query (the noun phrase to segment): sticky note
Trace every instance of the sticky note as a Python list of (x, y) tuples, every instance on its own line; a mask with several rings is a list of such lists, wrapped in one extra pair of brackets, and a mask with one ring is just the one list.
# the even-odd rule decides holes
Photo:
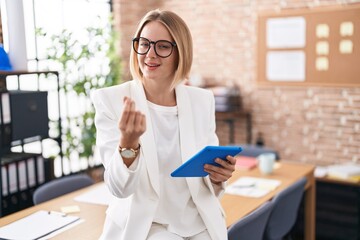
[(342, 22), (340, 26), (340, 35), (343, 37), (348, 36), (352, 36), (354, 32), (354, 24), (351, 22)]
[(80, 210), (79, 206), (75, 205), (71, 205), (73, 206), (67, 206), (61, 207), (61, 212), (67, 214), (72, 213), (76, 213), (80, 212)]
[(328, 55), (329, 53), (329, 43), (326, 41), (321, 41), (316, 44), (316, 51), (317, 55)]
[(353, 42), (350, 40), (341, 40), (339, 44), (339, 49), (340, 53), (345, 54), (351, 54), (353, 51)]
[(316, 70), (321, 71), (327, 71), (329, 68), (329, 62), (327, 57), (318, 57), (316, 60)]
[(319, 38), (328, 38), (330, 33), (330, 30), (328, 25), (326, 24), (318, 24), (316, 27), (316, 36)]

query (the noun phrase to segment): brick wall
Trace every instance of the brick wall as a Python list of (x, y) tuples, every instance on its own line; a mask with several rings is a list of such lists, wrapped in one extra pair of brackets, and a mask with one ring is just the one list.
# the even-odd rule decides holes
[[(202, 76), (207, 82), (231, 86), (239, 86), (242, 97), (244, 109), (252, 113), (253, 124), (253, 140), (261, 131), (267, 146), (278, 150), (282, 159), (321, 164), (350, 161), (360, 161), (360, 88), (300, 87), (259, 87), (256, 83), (256, 73), (257, 15), (260, 11), (316, 7), (345, 4), (359, 4), (360, 0), (218, 0), (204, 0), (162, 1), (158, 0), (136, 1), (114, 0), (114, 7), (116, 14), (117, 29), (121, 31), (121, 52), (124, 62), (124, 70), (126, 78), (130, 78), (128, 71), (129, 50), (131, 38), (137, 23), (143, 14), (149, 10), (156, 8), (173, 10), (181, 16), (188, 24), (193, 36), (194, 46), (194, 62), (192, 70), (193, 74)], [(245, 142), (245, 127), (244, 120), (236, 121), (235, 141), (240, 144)], [(228, 145), (228, 125), (220, 122), (217, 127), (221, 144)]]

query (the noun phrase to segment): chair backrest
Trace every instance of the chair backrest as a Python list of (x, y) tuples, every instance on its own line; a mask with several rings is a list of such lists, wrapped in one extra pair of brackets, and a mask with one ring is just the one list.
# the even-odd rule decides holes
[(228, 232), (228, 239), (231, 240), (262, 240), (265, 228), (267, 222), (274, 205), (275, 204), (271, 201), (266, 202), (258, 208), (248, 215), (237, 221), (236, 223), (229, 227)]
[(290, 232), (296, 221), (299, 207), (301, 202), (307, 180), (305, 176), (297, 182), (277, 194), (272, 200), (274, 203), (274, 207), (271, 213), (265, 230), (264, 239), (271, 240), (280, 240)]
[(243, 144), (239, 146), (241, 146), (242, 150), (238, 155), (242, 156), (253, 157), (257, 157), (262, 154), (265, 153), (274, 153), (276, 156), (276, 160), (279, 160), (280, 158), (279, 153), (275, 150), (271, 148), (249, 144)]
[(49, 200), (54, 198), (71, 192), (85, 187), (93, 184), (94, 182), (92, 178), (85, 174), (77, 174), (75, 175), (67, 176), (57, 179), (53, 180), (42, 185), (35, 190), (33, 196), (33, 202), (35, 205)]

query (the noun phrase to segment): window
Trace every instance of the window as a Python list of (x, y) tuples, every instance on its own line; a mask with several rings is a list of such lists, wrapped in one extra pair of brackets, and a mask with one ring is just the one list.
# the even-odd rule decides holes
[[(60, 85), (65, 85), (64, 81), (69, 81), (61, 78), (61, 72), (56, 64), (52, 61), (47, 60), (48, 49), (54, 44), (49, 37), (43, 37), (36, 33), (40, 30), (49, 36), (60, 35), (64, 29), (69, 32), (73, 33), (78, 41), (86, 42), (89, 37), (86, 30), (89, 27), (98, 27), (108, 25), (111, 18), (112, 4), (111, 0), (0, 0), (4, 43), (5, 50), (9, 51), (11, 34), (12, 29), (8, 28), (8, 22), (11, 27), (12, 16), (24, 16), (24, 22), (20, 28), (25, 36), (25, 41), (18, 44), (24, 44), (26, 53), (26, 67), (28, 71), (47, 70), (55, 70), (60, 72)], [(81, 130), (76, 123), (76, 114), (84, 114), (84, 105), (86, 112), (89, 108), (89, 100), (83, 96), (78, 96), (72, 91), (60, 91), (60, 98), (61, 106), (59, 110), (49, 109), (49, 118), (54, 120), (58, 116), (59, 112), (63, 120), (62, 125), (66, 130), (69, 130), (75, 135), (81, 136)], [(71, 158), (55, 159), (55, 175), (60, 175), (85, 169), (91, 165), (97, 165), (97, 163), (89, 163), (89, 159), (83, 159), (79, 155), (75, 156), (72, 153)], [(17, 81), (8, 81), (8, 90), (19, 88), (25, 90), (35, 90), (34, 81), (29, 81), (25, 75), (20, 82), (21, 88), (17, 85)], [(50, 107), (57, 106), (57, 98), (49, 91), (48, 104)], [(66, 136), (66, 132), (63, 132), (63, 151), (69, 147)], [(44, 155), (53, 155), (52, 151), (47, 147), (43, 147)], [(108, 63), (108, 61), (103, 61), (102, 57), (107, 58), (105, 53), (96, 58), (98, 62)], [(44, 89), (55, 88), (52, 86), (39, 86)], [(109, 71), (108, 66), (103, 66), (102, 69)], [(68, 118), (73, 118), (73, 121), (69, 121)], [(22, 3), (23, 8), (19, 7)]]

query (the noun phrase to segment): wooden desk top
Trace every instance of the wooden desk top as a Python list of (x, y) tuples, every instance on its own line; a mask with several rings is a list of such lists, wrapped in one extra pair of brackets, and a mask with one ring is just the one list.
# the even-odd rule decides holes
[[(105, 212), (108, 206), (79, 202), (74, 200), (75, 197), (97, 186), (102, 183), (98, 183), (89, 187), (71, 193), (15, 213), (2, 218), (0, 218), (0, 226), (8, 224), (19, 219), (39, 210), (56, 211), (60, 211), (60, 208), (66, 206), (76, 205), (80, 207), (80, 212), (73, 214), (85, 220), (85, 221), (61, 233), (53, 238), (51, 239), (88, 239), (86, 240), (98, 239), (101, 234), (105, 218)], [(263, 203), (269, 200), (278, 192), (287, 187), (303, 176), (309, 177), (313, 179), (314, 166), (302, 164), (284, 163), (280, 163), (279, 168), (275, 169), (273, 174), (265, 176), (267, 178), (280, 180), (282, 183), (276, 190), (271, 192), (265, 196), (260, 198), (252, 198), (233, 195), (225, 194), (221, 201), (227, 216), (226, 220), (228, 227), (237, 220), (251, 212)], [(241, 176), (264, 177), (257, 169), (249, 171), (236, 171), (228, 182), (231, 183)], [(309, 184), (313, 184), (312, 180)]]
[(105, 213), (107, 206), (103, 205), (93, 204), (75, 201), (74, 198), (81, 194), (94, 188), (102, 183), (98, 183), (91, 186), (62, 196), (29, 208), (23, 210), (4, 217), (0, 219), (0, 226), (5, 225), (22, 218), (35, 212), (39, 210), (54, 211), (61, 212), (61, 207), (76, 205), (80, 207), (80, 213), (73, 213), (70, 215), (78, 216), (85, 221), (63, 232), (50, 239), (63, 239), (61, 240), (70, 239), (88, 239), (86, 240), (98, 239), (101, 234), (105, 218)]
[(262, 175), (257, 168), (250, 171), (235, 171), (232, 178), (228, 180), (230, 184), (239, 178), (244, 176), (257, 177), (280, 180), (281, 181), (281, 185), (273, 191), (264, 196), (260, 198), (253, 198), (245, 197), (234, 195), (225, 194), (221, 201), (221, 202), (226, 214), (226, 220), (227, 226), (229, 226), (237, 221), (238, 219), (243, 217), (254, 210), (258, 207), (265, 202), (269, 200), (277, 193), (291, 185), (304, 176), (305, 176), (312, 181), (308, 181), (306, 188), (313, 182), (313, 176), (314, 166), (312, 165), (296, 163), (281, 162), (276, 165), (278, 166), (271, 175)]

